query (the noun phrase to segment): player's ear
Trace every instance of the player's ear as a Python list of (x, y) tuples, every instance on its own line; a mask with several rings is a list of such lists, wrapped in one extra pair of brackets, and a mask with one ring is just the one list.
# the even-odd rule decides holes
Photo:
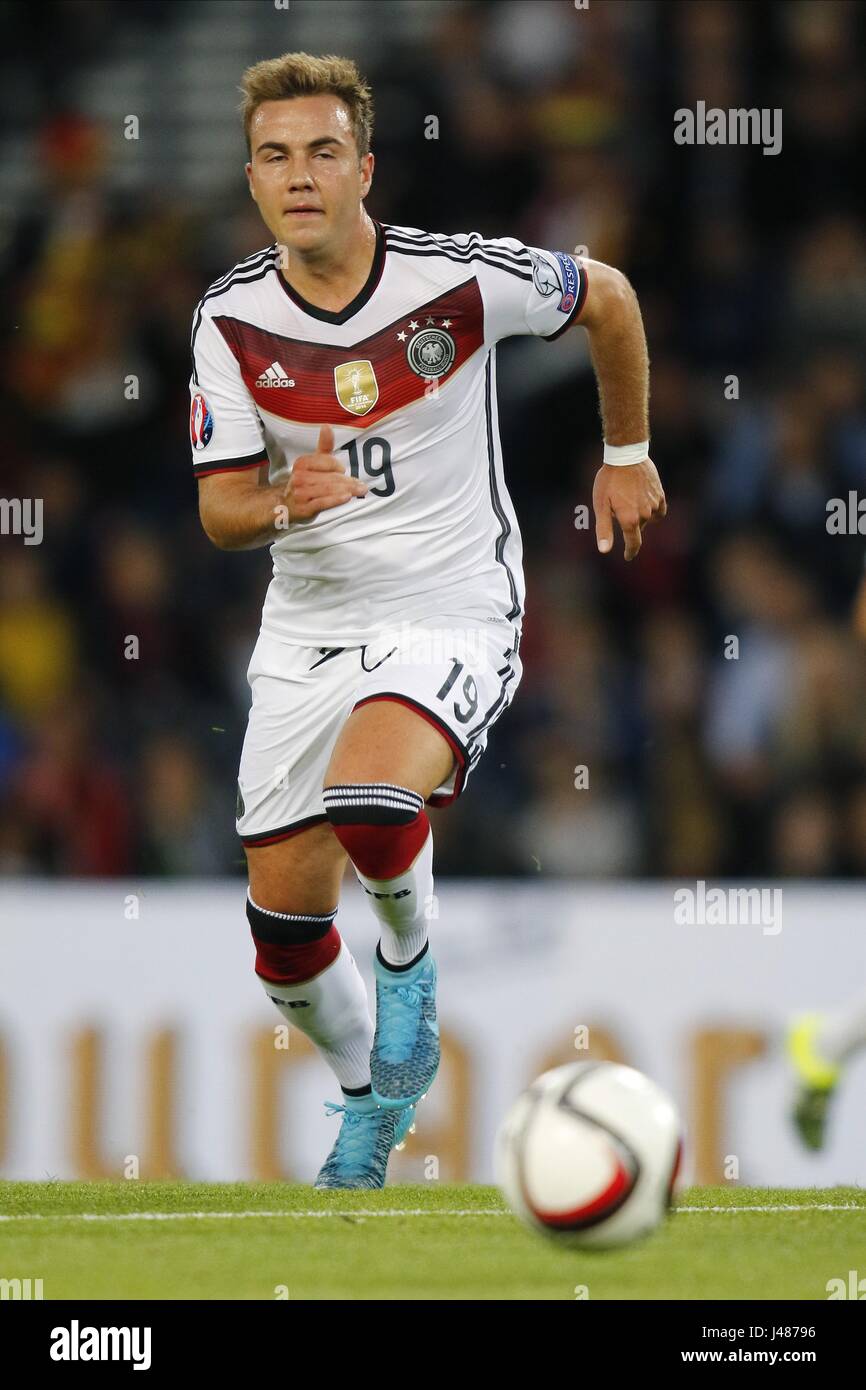
[(250, 193), (253, 200), (257, 202), (252, 179), (252, 164), (249, 161), (245, 166), (245, 172), (247, 179)]
[(372, 153), (369, 153), (360, 159), (361, 185), (361, 198), (365, 197), (371, 188), (375, 160)]

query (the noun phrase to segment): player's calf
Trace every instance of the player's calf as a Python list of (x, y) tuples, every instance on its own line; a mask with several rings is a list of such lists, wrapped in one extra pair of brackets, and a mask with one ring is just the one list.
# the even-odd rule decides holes
[(427, 942), (428, 913), (433, 891), (432, 860), (432, 833), (421, 795), (405, 787), (377, 782), (333, 785), (324, 789), (323, 802), (335, 835), (349, 855), (359, 881), (381, 926), (381, 949), (384, 960), (393, 967), (407, 967), (421, 954)]
[(370, 1095), (369, 1055), (373, 1034), (366, 989), (353, 958), (334, 925), (337, 908), (325, 914), (278, 912), (261, 908), (248, 896), (247, 915), (256, 949), (255, 971), (266, 992), (286, 1019), (309, 1037), (337, 1077), (345, 1096)]
[(351, 858), (357, 876), (380, 923), (381, 937), (376, 956), (377, 1018), (370, 1060), (373, 1094), (380, 1105), (395, 1109), (417, 1102), (429, 1088), (438, 1069), (440, 1054), (435, 998), (436, 970), (427, 939), (429, 906), (432, 899), (432, 834), (421, 795), (409, 788), (383, 782), (336, 784), (322, 792), (326, 812), (335, 834)]

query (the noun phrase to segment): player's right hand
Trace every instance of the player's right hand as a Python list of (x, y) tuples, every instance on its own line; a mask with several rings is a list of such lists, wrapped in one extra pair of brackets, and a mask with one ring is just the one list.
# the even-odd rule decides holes
[(334, 432), (330, 425), (322, 425), (319, 432), (316, 452), (300, 456), (294, 462), (291, 475), (284, 494), (285, 503), (288, 507), (290, 523), (310, 519), (323, 510), (341, 505), (352, 498), (367, 495), (367, 485), (349, 475), (345, 462), (334, 454)]

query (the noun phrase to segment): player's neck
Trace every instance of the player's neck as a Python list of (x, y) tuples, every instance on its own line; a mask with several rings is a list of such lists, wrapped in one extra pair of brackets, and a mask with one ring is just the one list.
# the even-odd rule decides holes
[(306, 256), (298, 252), (290, 252), (288, 268), (280, 272), (287, 283), (295, 293), (318, 308), (337, 313), (357, 296), (368, 280), (376, 252), (377, 237), (375, 225), (366, 213), (362, 212), (359, 230), (352, 233), (342, 247), (330, 248), (325, 252)]

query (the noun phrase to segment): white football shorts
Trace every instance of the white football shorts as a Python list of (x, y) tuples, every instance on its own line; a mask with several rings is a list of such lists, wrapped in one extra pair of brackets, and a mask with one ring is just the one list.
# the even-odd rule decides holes
[(353, 709), (373, 699), (388, 697), (411, 708), (441, 731), (455, 753), (449, 778), (428, 797), (428, 805), (445, 806), (458, 796), (485, 749), (490, 728), (512, 700), (522, 676), (518, 637), (510, 624), (469, 622), (451, 618), (408, 623), (383, 630), (374, 643), (346, 648), (309, 647), (286, 643), (263, 631), (259, 636), (247, 673), (253, 699), (240, 762), (236, 829), (246, 847), (272, 844), (327, 819), (322, 798), (323, 781), (337, 737)]

